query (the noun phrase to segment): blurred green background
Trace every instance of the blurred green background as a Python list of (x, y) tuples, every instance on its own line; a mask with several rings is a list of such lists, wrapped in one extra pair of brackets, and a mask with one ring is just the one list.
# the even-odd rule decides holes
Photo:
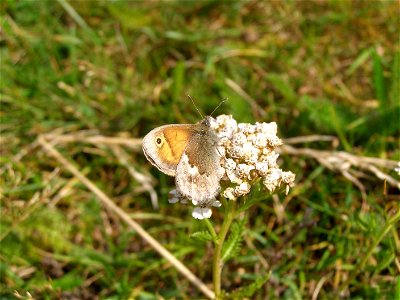
[[(399, 1), (142, 1), (30, 1), (2, 0), (1, 5), (1, 230), (0, 269), (2, 299), (29, 298), (28, 291), (35, 299), (192, 299), (204, 297), (135, 233), (101, 207), (94, 195), (33, 143), (39, 134), (60, 130), (69, 134), (85, 129), (104, 136), (143, 137), (151, 128), (170, 123), (194, 123), (201, 119), (186, 95), (191, 95), (203, 113), (209, 113), (224, 99), (228, 99), (217, 112), (231, 114), (240, 122), (276, 121), (282, 138), (316, 134), (338, 136), (340, 144), (316, 143), (301, 145), (317, 149), (342, 150), (358, 155), (400, 160), (399, 142), (400, 88)], [(264, 271), (260, 255), (268, 261), (271, 278), (253, 299), (310, 299), (318, 284), (322, 284), (318, 299), (330, 299), (335, 296), (354, 299), (393, 299), (400, 296), (399, 232), (393, 229), (384, 237), (360, 271), (357, 264), (382, 231), (388, 216), (387, 204), (398, 201), (399, 191), (370, 176), (360, 179), (366, 188), (367, 198), (364, 204), (359, 189), (341, 175), (326, 169), (312, 159), (282, 155), (281, 168), (297, 173), (297, 184), (289, 200), (282, 193), (274, 202), (271, 198), (251, 210), (243, 248), (223, 271), (223, 288), (230, 291), (253, 282)], [(211, 245), (191, 239), (189, 235), (205, 225), (191, 218), (188, 207), (168, 204), (166, 200), (174, 181), (150, 166), (140, 151), (129, 150), (130, 162), (138, 171), (151, 173), (155, 177), (160, 209), (154, 211), (148, 195), (109, 149), (83, 143), (71, 143), (58, 148), (84, 173), (204, 281), (211, 283)], [(214, 210), (215, 224), (221, 224), (222, 213)], [(21, 160), (14, 160), (21, 150), (27, 153)], [(67, 185), (68, 194), (60, 196), (60, 191)], [(353, 271), (356, 275), (351, 282), (345, 282)], [(286, 202), (282, 216), (276, 212)], [(346, 287), (341, 295), (338, 290), (344, 283)]]

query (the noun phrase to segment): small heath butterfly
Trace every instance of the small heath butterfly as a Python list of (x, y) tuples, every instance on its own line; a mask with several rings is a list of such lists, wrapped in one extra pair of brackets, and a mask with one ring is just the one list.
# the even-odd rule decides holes
[(156, 128), (147, 134), (143, 140), (143, 151), (147, 159), (162, 172), (171, 176), (175, 176), (175, 181), (178, 192), (185, 198), (191, 200), (194, 205), (206, 206), (213, 201), (220, 191), (220, 181), (224, 173), (224, 171), (220, 164), (221, 158), (217, 149), (218, 143), (218, 138), (211, 126), (212, 117), (207, 116), (203, 120), (196, 124), (174, 124), (166, 125)]

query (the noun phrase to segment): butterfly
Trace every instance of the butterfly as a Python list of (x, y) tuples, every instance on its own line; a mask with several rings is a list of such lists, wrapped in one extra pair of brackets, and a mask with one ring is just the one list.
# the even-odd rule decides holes
[(208, 207), (219, 193), (221, 188), (220, 181), (224, 173), (220, 163), (221, 157), (217, 149), (219, 139), (216, 133), (211, 127), (212, 117), (207, 116), (201, 122), (194, 124), (171, 124), (162, 126), (154, 129), (147, 134), (143, 140), (143, 151), (147, 159), (162, 172), (170, 176), (174, 176), (178, 193), (185, 198), (191, 200), (193, 204), (202, 207)]

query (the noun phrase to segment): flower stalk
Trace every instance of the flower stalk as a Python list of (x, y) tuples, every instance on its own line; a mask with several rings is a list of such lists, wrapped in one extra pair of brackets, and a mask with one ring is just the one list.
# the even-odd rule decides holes
[(225, 239), (232, 223), (236, 215), (236, 201), (229, 201), (227, 204), (223, 223), (219, 232), (218, 237), (214, 244), (215, 244), (215, 248), (213, 258), (213, 282), (215, 297), (215, 299), (221, 299), (221, 275), (223, 266), (222, 255), (222, 251)]

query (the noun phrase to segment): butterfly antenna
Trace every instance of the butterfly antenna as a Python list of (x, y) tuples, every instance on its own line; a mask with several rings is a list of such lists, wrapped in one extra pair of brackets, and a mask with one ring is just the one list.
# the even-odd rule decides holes
[(225, 102), (229, 99), (225, 99), (221, 101), (218, 106), (214, 109), (210, 115), (211, 117), (215, 111)]
[(200, 115), (203, 120), (204, 118), (204, 117), (200, 110), (199, 109), (196, 105), (194, 101), (190, 95), (189, 94), (187, 95), (193, 104), (197, 111)]

